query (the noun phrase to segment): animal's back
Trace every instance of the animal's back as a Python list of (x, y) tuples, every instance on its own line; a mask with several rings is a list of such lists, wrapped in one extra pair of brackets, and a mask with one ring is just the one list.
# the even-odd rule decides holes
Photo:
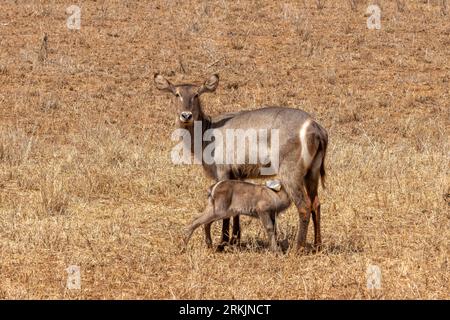
[(301, 124), (311, 116), (305, 111), (298, 109), (282, 107), (263, 107), (263, 108), (252, 110), (248, 110), (224, 115), (220, 117), (214, 118), (214, 122), (219, 122), (226, 118), (227, 122), (220, 128), (223, 129), (278, 129), (282, 131), (293, 130), (300, 130)]

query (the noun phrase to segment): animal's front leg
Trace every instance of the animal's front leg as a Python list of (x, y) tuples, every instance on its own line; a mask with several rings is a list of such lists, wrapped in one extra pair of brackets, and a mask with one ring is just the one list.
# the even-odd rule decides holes
[(232, 237), (230, 243), (233, 245), (238, 245), (240, 242), (241, 235), (240, 224), (240, 219), (238, 214), (237, 216), (233, 217), (233, 218)]
[(222, 230), (222, 235), (221, 242), (217, 248), (218, 251), (223, 251), (225, 246), (228, 244), (229, 240), (230, 219), (231, 218), (225, 218), (227, 219), (223, 219)]

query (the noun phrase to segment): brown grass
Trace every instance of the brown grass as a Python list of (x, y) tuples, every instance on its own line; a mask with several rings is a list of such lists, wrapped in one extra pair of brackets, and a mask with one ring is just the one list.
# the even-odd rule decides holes
[[(0, 5), (0, 209), (0, 298), (154, 298), (319, 299), (352, 298), (447, 299), (450, 291), (449, 260), (450, 225), (449, 136), (450, 26), (441, 1), (377, 1), (382, 10), (382, 30), (367, 30), (363, 1), (292, 1), (285, 5), (270, 1), (148, 1), (99, 1), (82, 3), (81, 31), (66, 29), (66, 2), (2, 1)], [(256, 108), (263, 104), (287, 105), (309, 111), (329, 130), (328, 189), (321, 191), (324, 251), (317, 254), (298, 255), (292, 250), (280, 257), (268, 253), (265, 246), (265, 236), (259, 221), (243, 218), (243, 247), (217, 253), (206, 250), (200, 230), (194, 236), (189, 252), (179, 255), (179, 243), (185, 225), (204, 207), (206, 187), (210, 184), (199, 167), (174, 166), (170, 161), (175, 114), (170, 98), (154, 89), (151, 78), (157, 70), (176, 81), (202, 81), (207, 75), (218, 71), (222, 80), (217, 93), (202, 99), (209, 114)], [(293, 245), (299, 217), (292, 207), (280, 220), (280, 229)], [(369, 291), (366, 286), (366, 268), (373, 263), (382, 270), (382, 289)], [(67, 266), (80, 265), (82, 290), (66, 290)], [(47, 52), (41, 52), (44, 34), (48, 34)], [(217, 242), (219, 235), (219, 224), (213, 230)]]

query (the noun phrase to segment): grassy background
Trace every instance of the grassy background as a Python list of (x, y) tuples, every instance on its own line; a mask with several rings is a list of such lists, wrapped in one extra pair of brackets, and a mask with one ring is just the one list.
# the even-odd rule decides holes
[[(450, 290), (449, 253), (450, 231), (449, 135), (450, 121), (450, 8), (445, 9), (441, 0), (375, 1), (382, 10), (382, 30), (367, 30), (365, 12), (368, 1), (321, 1), (323, 8), (312, 0), (281, 3), (269, 1), (74, 1), (81, 6), (81, 31), (66, 29), (68, 1), (1, 1), (0, 8), (0, 298), (235, 298), (239, 299), (368, 298), (447, 298)], [(330, 142), (327, 160), (328, 189), (321, 191), (324, 250), (320, 254), (297, 255), (293, 249), (280, 258), (266, 251), (264, 231), (258, 221), (242, 217), (243, 246), (219, 254), (206, 249), (201, 232), (196, 232), (186, 255), (178, 252), (183, 228), (205, 205), (208, 180), (198, 166), (173, 166), (170, 160), (170, 135), (175, 127), (175, 109), (172, 98), (154, 89), (153, 73), (159, 71), (175, 82), (202, 82), (214, 71), (222, 77), (217, 93), (203, 97), (204, 110), (211, 115), (243, 109), (254, 109), (264, 104), (283, 105), (307, 110), (328, 130)], [(280, 231), (293, 245), (299, 218), (293, 207), (280, 220)], [(366, 269), (371, 263), (380, 267), (382, 274), (381, 290), (366, 289)], [(67, 266), (80, 265), (82, 290), (66, 289)], [(41, 49), (44, 32), (48, 35), (48, 49)], [(213, 230), (216, 242), (219, 236), (218, 223)], [(310, 225), (309, 242), (314, 234)]]

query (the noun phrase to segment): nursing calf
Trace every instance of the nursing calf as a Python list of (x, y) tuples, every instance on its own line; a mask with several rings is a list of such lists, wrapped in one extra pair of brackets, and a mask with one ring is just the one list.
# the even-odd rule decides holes
[(290, 205), (291, 201), (286, 191), (280, 182), (275, 180), (267, 182), (265, 186), (243, 181), (235, 180), (222, 180), (210, 187), (208, 191), (208, 204), (202, 215), (196, 218), (187, 230), (184, 242), (186, 247), (195, 229), (202, 225), (206, 225), (206, 241), (209, 247), (212, 245), (210, 230), (211, 223), (218, 220), (234, 217), (241, 214), (250, 216), (260, 218), (266, 231), (268, 238), (271, 251), (279, 251), (275, 235), (275, 219), (277, 214), (287, 209)]

